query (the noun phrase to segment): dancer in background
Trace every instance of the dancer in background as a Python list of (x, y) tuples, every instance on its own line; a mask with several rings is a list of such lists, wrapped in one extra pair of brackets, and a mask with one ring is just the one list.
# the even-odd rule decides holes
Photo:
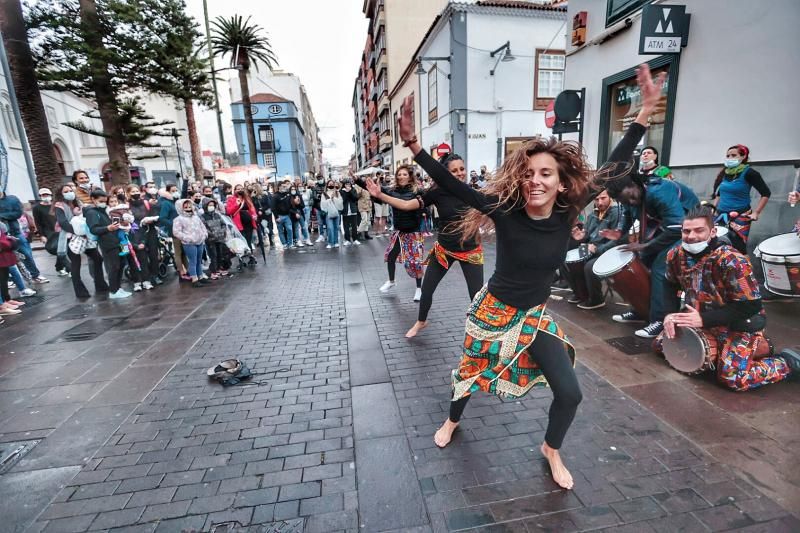
[[(561, 329), (545, 311), (552, 274), (564, 261), (570, 232), (578, 215), (589, 200), (593, 173), (579, 145), (550, 138), (530, 141), (507, 158), (485, 189), (478, 191), (456, 178), (422, 149), (415, 135), (411, 114), (414, 104), (407, 98), (399, 125), (400, 136), (415, 155), (415, 159), (438, 185), (478, 211), (467, 214), (460, 226), (466, 237), (475, 237), (484, 223), (494, 222), (497, 239), (496, 270), (485, 288), (480, 291), (469, 308), (461, 363), (453, 375), (453, 393), (449, 417), (434, 436), (436, 445), (444, 448), (450, 441), (470, 395), (480, 390), (511, 398), (523, 397), (534, 385), (550, 384), (554, 399), (549, 411), (549, 421), (541, 451), (549, 462), (555, 483), (570, 490), (574, 479), (561, 460), (559, 451), (582, 397), (574, 369), (574, 349)], [(665, 76), (653, 82), (647, 64), (637, 70), (642, 107), (623, 142), (640, 137), (659, 99)]]
[[(441, 222), (437, 240), (425, 261), (426, 268), (422, 283), (418, 320), (406, 334), (406, 338), (412, 338), (427, 326), (427, 317), (433, 301), (433, 294), (438, 286), (453, 264), (460, 263), (471, 301), (483, 285), (483, 266), (484, 258), (482, 246), (477, 238), (467, 238), (456, 227), (457, 222), (461, 220), (470, 208), (467, 204), (441, 187), (433, 186), (421, 196), (411, 200), (403, 200), (383, 193), (379, 185), (369, 180), (367, 184), (371, 195), (400, 211), (413, 211), (428, 206), (435, 206), (438, 211)], [(463, 159), (455, 154), (447, 154), (439, 160), (457, 180), (464, 182), (466, 175), (466, 171)]]

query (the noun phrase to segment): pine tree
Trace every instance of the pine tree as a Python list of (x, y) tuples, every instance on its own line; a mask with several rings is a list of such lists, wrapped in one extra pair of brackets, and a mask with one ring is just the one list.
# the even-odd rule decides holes
[(125, 144), (135, 138), (146, 142), (145, 135), (152, 134), (152, 124), (137, 122), (142, 116), (134, 110), (138, 104), (130, 101), (131, 96), (151, 83), (149, 73), (164, 48), (162, 36), (153, 32), (153, 21), (162, 18), (164, 0), (39, 0), (29, 8), (27, 19), (39, 80), (44, 88), (61, 91), (69, 91), (96, 102), (109, 159), (113, 184), (124, 184), (130, 182), (129, 165)]
[(198, 24), (185, 13), (185, 0), (163, 0), (161, 17), (151, 20), (151, 32), (163, 35), (163, 53), (153, 58), (155, 65), (148, 74), (152, 78), (148, 88), (151, 92), (175, 98), (185, 109), (194, 173), (196, 178), (202, 177), (202, 159), (194, 112), (194, 102), (209, 107), (213, 104), (213, 94), (210, 87), (209, 61), (203, 54), (202, 34), (198, 31)]

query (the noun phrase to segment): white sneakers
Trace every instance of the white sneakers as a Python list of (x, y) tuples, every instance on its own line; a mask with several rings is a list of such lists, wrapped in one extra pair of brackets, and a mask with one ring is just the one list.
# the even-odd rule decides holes
[(321, 234), (316, 240), (317, 243), (325, 241), (325, 239)]
[(306, 246), (305, 245), (302, 241), (298, 241), (293, 245), (297, 248), (301, 248)]
[(110, 299), (121, 299), (126, 298), (131, 296), (132, 294), (120, 288), (109, 296)]
[(344, 243), (345, 248), (346, 247), (351, 245), (351, 242), (346, 240)]
[(387, 292), (393, 288), (395, 287), (396, 283), (393, 281), (386, 281), (379, 289), (380, 292)]
[(30, 297), (35, 295), (36, 291), (32, 289), (28, 288), (27, 288), (19, 292), (21, 297)]
[(313, 246), (313, 242), (309, 239), (306, 239), (305, 244), (307, 246)]
[(142, 283), (143, 288), (146, 290), (150, 290), (154, 289), (154, 287), (150, 281), (146, 281)]
[(421, 293), (421, 288), (416, 288), (414, 296), (413, 301), (418, 302), (421, 300), (421, 296), (422, 292)]
[(331, 244), (327, 244), (326, 247), (326, 249), (331, 249), (332, 247), (332, 245)]
[(334, 248), (338, 248), (341, 246), (339, 245), (341, 244), (337, 243), (333, 245)]
[(133, 291), (135, 292), (139, 292), (143, 290), (142, 283), (134, 283), (133, 286)]
[(71, 274), (65, 269), (60, 269), (62, 270), (57, 270), (57, 275), (60, 277), (68, 276)]
[(361, 245), (362, 243), (358, 240), (356, 240), (352, 243), (356, 245)]

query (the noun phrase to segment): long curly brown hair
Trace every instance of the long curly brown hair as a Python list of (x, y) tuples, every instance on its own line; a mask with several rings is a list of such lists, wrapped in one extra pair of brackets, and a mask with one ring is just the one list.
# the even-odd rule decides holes
[[(559, 141), (554, 137), (533, 139), (508, 156), (501, 167), (489, 178), (487, 186), (481, 192), (499, 199), (490, 209), (491, 213), (499, 209), (507, 211), (522, 207), (527, 203), (523, 188), (530, 157), (542, 153), (549, 153), (557, 161), (560, 184), (565, 190), (557, 195), (554, 210), (568, 213), (570, 223), (574, 222), (585, 205), (590, 192), (595, 186), (592, 181), (594, 173), (580, 145), (573, 141)], [(476, 210), (472, 210), (456, 225), (464, 241), (477, 238), (480, 229), (489, 229), (494, 225), (488, 216)]]

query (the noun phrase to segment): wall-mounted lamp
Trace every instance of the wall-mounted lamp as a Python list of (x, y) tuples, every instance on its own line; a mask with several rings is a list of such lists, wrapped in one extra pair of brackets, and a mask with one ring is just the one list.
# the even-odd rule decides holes
[(507, 42), (495, 50), (490, 53), (491, 58), (498, 57), (493, 67), (490, 71), (490, 75), (494, 75), (498, 65), (500, 61), (505, 62), (510, 62), (515, 60), (517, 58), (511, 53), (510, 46), (510, 41)]
[(418, 65), (416, 71), (415, 69), (415, 74), (422, 75), (426, 74), (426, 70), (423, 66), (423, 61), (450, 61), (451, 59), (449, 56), (445, 57), (434, 57), (430, 56), (426, 57), (421, 56), (417, 58)]

